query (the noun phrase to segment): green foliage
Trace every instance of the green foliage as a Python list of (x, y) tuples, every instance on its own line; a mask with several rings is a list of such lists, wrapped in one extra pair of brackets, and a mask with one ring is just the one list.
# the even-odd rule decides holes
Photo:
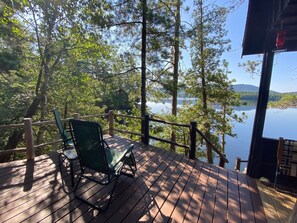
[[(122, 67), (130, 67), (134, 65), (130, 57), (121, 59), (116, 48), (109, 45), (100, 30), (93, 26), (94, 17), (104, 15), (107, 9), (105, 2), (73, 1), (48, 1), (44, 2), (34, 1), (15, 1), (11, 4), (1, 2), (0, 6), (5, 5), (4, 10), (1, 6), (0, 39), (0, 83), (1, 111), (0, 124), (20, 123), (26, 114), (34, 120), (53, 119), (51, 110), (56, 106), (64, 117), (70, 118), (75, 111), (82, 115), (89, 114), (103, 114), (105, 110), (110, 104), (117, 108), (131, 109), (137, 97), (139, 79), (136, 72), (128, 79), (125, 74), (116, 76)], [(53, 137), (52, 128), (41, 128), (34, 131), (37, 142), (46, 141)], [(12, 133), (8, 131), (0, 135), (3, 148)], [(118, 98), (117, 89), (124, 88), (126, 93), (122, 98)], [(98, 101), (104, 103), (97, 106)]]
[[(239, 99), (231, 87), (233, 81), (229, 81), (227, 76), (228, 72), (228, 62), (221, 60), (221, 55), (230, 48), (229, 44), (230, 40), (225, 39), (226, 33), (224, 26), (226, 21), (226, 17), (229, 9), (212, 4), (206, 5), (206, 1), (198, 0), (194, 2), (196, 6), (194, 10), (193, 18), (195, 22), (191, 34), (192, 38), (191, 43), (191, 59), (193, 68), (189, 72), (185, 79), (188, 87), (187, 92), (197, 98), (195, 105), (188, 105), (186, 110), (183, 112), (184, 116), (193, 119), (198, 122), (198, 127), (204, 134), (208, 138), (213, 140), (218, 145), (221, 140), (220, 147), (224, 152), (224, 134), (233, 135), (231, 121), (235, 119), (237, 121), (242, 121), (240, 118), (235, 116), (233, 111), (233, 107), (239, 104)], [(211, 147), (206, 145), (206, 153), (208, 162), (213, 163)], [(220, 141), (219, 136), (223, 136)]]
[(277, 108), (285, 109), (290, 108), (296, 108), (297, 106), (297, 94), (284, 94), (279, 101), (273, 102), (269, 102), (268, 106), (270, 107)]
[(259, 60), (255, 60), (253, 61), (249, 60), (245, 63), (242, 63), (238, 64), (238, 66), (243, 68), (245, 71), (246, 72), (250, 74), (252, 79), (255, 76), (253, 75), (258, 75), (259, 77), (261, 70), (259, 69), (261, 69), (260, 65), (262, 64), (262, 60), (260, 58)]
[[(64, 1), (15, 0), (5, 1), (1, 0), (0, 42), (0, 124), (20, 123), (23, 117), (31, 117), (33, 121), (46, 120), (53, 120), (52, 108), (58, 108), (63, 118), (70, 118), (75, 113), (79, 113), (83, 116), (91, 114), (102, 114), (112, 109), (118, 114), (129, 114), (140, 117), (139, 103), (141, 91), (141, 78), (139, 69), (141, 43), (142, 1), (76, 1), (72, 0)], [(234, 135), (230, 124), (231, 120), (241, 121), (241, 117), (235, 117), (232, 107), (238, 105), (238, 98), (229, 86), (233, 83), (227, 79), (228, 64), (221, 60), (221, 54), (229, 49), (229, 40), (225, 39), (226, 33), (224, 26), (228, 9), (211, 5), (206, 6), (204, 1), (195, 1), (194, 22), (191, 31), (182, 26), (178, 35), (176, 28), (179, 1), (156, 1), (148, 1), (147, 18), (147, 87), (150, 97), (156, 100), (171, 96), (178, 90), (185, 90), (187, 94), (198, 98), (194, 104), (185, 104), (178, 111), (178, 116), (166, 115), (160, 118), (171, 122), (188, 123), (193, 120), (197, 121), (199, 129), (206, 133), (210, 139), (220, 145), (220, 136), (224, 134)], [(184, 40), (189, 37), (191, 41), (191, 56), (193, 68), (187, 71), (178, 70), (179, 83), (175, 83), (173, 76), (174, 55), (173, 50), (178, 36), (180, 47), (187, 47)], [(181, 144), (189, 145), (189, 129), (154, 123), (150, 127), (151, 134), (169, 140), (173, 131), (176, 135), (176, 141)], [(141, 128), (141, 120), (124, 118), (117, 115), (115, 123), (116, 128), (139, 133)], [(34, 136), (37, 143), (47, 142), (57, 138), (55, 127), (34, 127)], [(9, 143), (22, 145), (22, 132), (8, 131), (0, 133), (1, 148), (6, 147)], [(205, 145), (199, 137), (197, 155), (202, 156)], [(107, 120), (102, 117), (89, 119), (100, 122), (107, 129)], [(169, 144), (156, 142), (156, 145), (169, 149)], [(188, 155), (188, 151), (177, 147), (177, 152)], [(130, 135), (131, 139), (139, 139), (139, 136)]]
[[(257, 101), (258, 97), (258, 92), (239, 92), (240, 100), (245, 101)], [(269, 95), (269, 101), (279, 101), (281, 98), (282, 97), (280, 93), (276, 93), (270, 92)]]

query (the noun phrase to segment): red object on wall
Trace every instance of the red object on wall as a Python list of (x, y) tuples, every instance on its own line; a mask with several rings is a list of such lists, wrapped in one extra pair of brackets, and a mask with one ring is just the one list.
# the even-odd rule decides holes
[(282, 49), (284, 47), (285, 41), (285, 31), (279, 31), (278, 33), (277, 31), (276, 44), (276, 48), (278, 49)]

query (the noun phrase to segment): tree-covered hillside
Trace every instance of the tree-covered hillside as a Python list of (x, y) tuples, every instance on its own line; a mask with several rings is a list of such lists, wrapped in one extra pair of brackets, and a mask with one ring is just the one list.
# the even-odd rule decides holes
[[(240, 96), (240, 100), (245, 101), (257, 101), (258, 97), (258, 92), (237, 92)], [(270, 92), (269, 97), (269, 101), (279, 101), (281, 99), (282, 95), (281, 93), (274, 93)]]
[[(296, 107), (295, 98), (297, 94), (296, 92), (293, 92), (281, 93), (271, 90), (269, 94), (269, 106), (274, 107), (283, 108), (292, 107)], [(235, 92), (239, 94), (241, 102), (242, 101), (257, 101), (259, 88), (255, 86), (251, 85), (239, 84), (235, 84), (237, 85), (233, 85)]]

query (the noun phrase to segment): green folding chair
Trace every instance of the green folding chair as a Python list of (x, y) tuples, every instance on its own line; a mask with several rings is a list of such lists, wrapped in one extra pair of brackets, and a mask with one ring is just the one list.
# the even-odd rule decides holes
[[(75, 187), (74, 192), (75, 197), (102, 212), (106, 210), (110, 204), (119, 176), (123, 174), (133, 177), (137, 169), (135, 159), (132, 151), (134, 147), (133, 143), (121, 152), (115, 149), (109, 148), (109, 147), (103, 138), (102, 129), (99, 123), (71, 119), (69, 122), (72, 136), (73, 138), (75, 147), (77, 151), (81, 169), (81, 175)], [(103, 202), (99, 205), (93, 204), (86, 199), (84, 199), (76, 194), (77, 189), (83, 177), (102, 185), (107, 185), (113, 182), (115, 183), (111, 188), (107, 202)], [(100, 175), (92, 178), (85, 173), (87, 169), (92, 170)], [(124, 167), (127, 171), (123, 172)]]
[(69, 160), (71, 179), (71, 183), (73, 187), (74, 185), (74, 180), (73, 161), (76, 160), (78, 158), (77, 153), (75, 149), (74, 144), (71, 137), (70, 133), (68, 134), (67, 130), (63, 127), (59, 112), (58, 111), (55, 107), (53, 110), (53, 112), (56, 124), (58, 128), (62, 141), (63, 141), (63, 145), (61, 153), (59, 155), (59, 166), (61, 174), (62, 175), (61, 165), (63, 164), (65, 160)]

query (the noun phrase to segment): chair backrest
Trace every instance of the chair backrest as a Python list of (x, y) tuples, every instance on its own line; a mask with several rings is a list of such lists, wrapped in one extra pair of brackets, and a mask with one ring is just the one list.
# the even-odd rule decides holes
[(64, 128), (62, 124), (62, 123), (59, 112), (58, 111), (55, 107), (53, 110), (54, 118), (55, 116), (55, 121), (64, 144), (71, 140), (71, 138), (68, 134), (66, 130)]
[(279, 141), (277, 159), (279, 168), (282, 175), (297, 177), (297, 141), (293, 140), (286, 139), (280, 138)]
[(77, 120), (73, 119), (69, 120), (71, 132), (75, 147), (77, 151), (81, 167), (85, 167), (107, 174), (111, 173), (109, 168), (106, 151), (103, 138), (102, 129), (99, 123), (94, 122)]

